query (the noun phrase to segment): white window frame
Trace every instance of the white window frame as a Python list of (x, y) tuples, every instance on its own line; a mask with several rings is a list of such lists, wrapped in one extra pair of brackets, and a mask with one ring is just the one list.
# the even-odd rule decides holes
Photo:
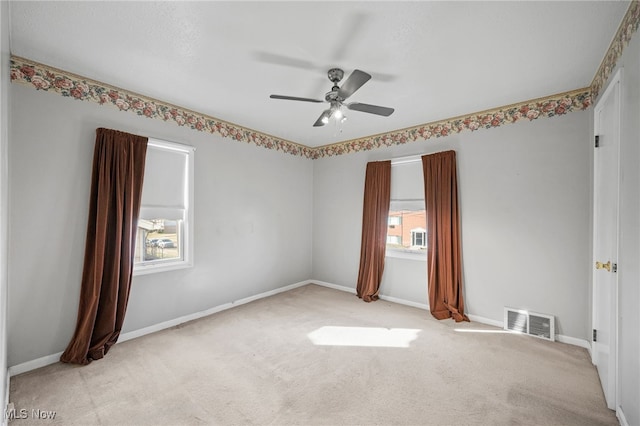
[[(385, 253), (385, 257), (392, 258), (397, 258), (418, 261), (426, 262), (427, 258), (426, 254), (426, 250), (422, 251), (413, 250), (402, 248), (404, 249), (396, 248), (386, 248)], [(422, 162), (422, 158), (421, 155), (415, 155), (413, 156), (403, 157), (390, 160), (392, 168), (395, 166), (409, 163)]]
[[(176, 151), (186, 154), (187, 160), (186, 168), (185, 191), (185, 199), (183, 216), (182, 239), (182, 258), (173, 260), (156, 260), (134, 263), (133, 275), (136, 276), (188, 268), (193, 267), (194, 227), (194, 211), (193, 207), (194, 193), (194, 158), (195, 148), (191, 146), (153, 138), (148, 138), (148, 147), (152, 147), (162, 149), (169, 151)], [(151, 208), (164, 208), (161, 206), (147, 206)], [(145, 206), (140, 206), (142, 210)]]

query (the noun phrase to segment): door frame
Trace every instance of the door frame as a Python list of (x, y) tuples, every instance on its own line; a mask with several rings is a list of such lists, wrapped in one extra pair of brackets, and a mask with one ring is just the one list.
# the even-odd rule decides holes
[[(599, 134), (599, 125), (597, 112), (601, 104), (614, 90), (618, 90), (618, 125), (618, 133), (616, 175), (616, 198), (615, 213), (616, 223), (615, 234), (616, 238), (615, 245), (615, 258), (611, 261), (617, 264), (619, 256), (620, 228), (620, 155), (621, 137), (620, 133), (622, 112), (622, 68), (619, 68), (614, 75), (594, 108), (593, 122), (594, 136)], [(615, 284), (613, 294), (614, 301), (612, 305), (615, 315), (611, 315), (616, 319), (610, 325), (610, 332), (613, 342), (610, 347), (613, 352), (614, 369), (613, 373), (614, 387), (614, 406), (613, 410), (617, 412), (619, 405), (620, 386), (619, 373), (619, 296), (618, 273), (614, 273)], [(595, 317), (597, 293), (594, 266), (596, 259), (595, 237), (596, 233), (597, 215), (596, 203), (597, 199), (596, 188), (596, 174), (597, 170), (596, 159), (596, 149), (594, 145), (593, 170), (593, 200), (592, 211), (593, 215), (592, 232), (592, 252), (591, 275), (592, 294), (591, 327), (595, 330)], [(591, 353), (592, 364), (596, 365), (597, 351), (592, 347), (595, 342), (591, 341), (592, 348)], [(611, 371), (608, 376), (612, 376)]]

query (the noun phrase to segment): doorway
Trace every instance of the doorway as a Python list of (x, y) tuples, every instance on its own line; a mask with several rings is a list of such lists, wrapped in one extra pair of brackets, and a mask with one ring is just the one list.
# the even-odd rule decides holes
[(619, 162), (621, 95), (620, 90), (622, 70), (618, 70), (594, 109), (594, 132), (595, 136), (594, 161), (594, 185), (593, 260), (593, 302), (592, 313), (593, 329), (592, 360), (598, 371), (608, 408), (615, 410), (617, 406), (617, 350), (618, 284), (617, 279), (619, 192)]

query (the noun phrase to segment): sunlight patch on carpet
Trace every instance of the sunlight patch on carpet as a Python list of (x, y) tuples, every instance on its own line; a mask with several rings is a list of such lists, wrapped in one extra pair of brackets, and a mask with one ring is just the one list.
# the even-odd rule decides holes
[(410, 347), (410, 343), (418, 338), (418, 333), (422, 330), (414, 329), (361, 327), (324, 326), (308, 334), (308, 337), (313, 344), (320, 346), (347, 346), (370, 347), (385, 347), (406, 348)]

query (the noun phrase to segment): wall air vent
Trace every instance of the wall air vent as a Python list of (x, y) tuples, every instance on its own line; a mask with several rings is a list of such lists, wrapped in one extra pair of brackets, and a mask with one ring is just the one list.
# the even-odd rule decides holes
[(504, 329), (529, 335), (551, 341), (555, 341), (555, 325), (554, 316), (531, 312), (524, 310), (504, 307)]

